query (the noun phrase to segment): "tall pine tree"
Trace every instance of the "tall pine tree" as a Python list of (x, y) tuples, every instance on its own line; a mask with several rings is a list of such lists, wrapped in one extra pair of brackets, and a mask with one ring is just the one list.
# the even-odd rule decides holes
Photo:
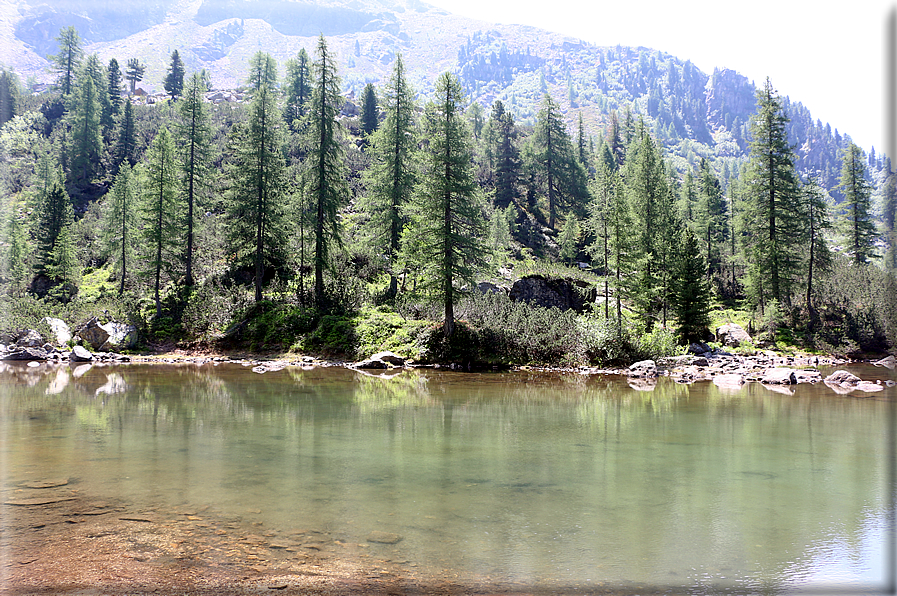
[(405, 212), (411, 220), (405, 240), (406, 248), (424, 269), (426, 282), (435, 287), (444, 305), (444, 335), (449, 338), (455, 331), (454, 303), (456, 291), (454, 286), (456, 280), (471, 279), (475, 270), (484, 263), (484, 252), (481, 240), (484, 224), (483, 214), (477, 201), (477, 188), (472, 165), (472, 138), (463, 112), (464, 96), (459, 80), (452, 73), (444, 73), (438, 80), (433, 101), (427, 105), (424, 117), (425, 138), (424, 167), (419, 188)]
[(842, 153), (842, 167), (839, 187), (844, 194), (839, 221), (841, 234), (844, 238), (844, 248), (856, 264), (864, 264), (875, 257), (875, 243), (879, 237), (872, 215), (872, 189), (866, 178), (866, 170), (862, 150), (852, 142)]

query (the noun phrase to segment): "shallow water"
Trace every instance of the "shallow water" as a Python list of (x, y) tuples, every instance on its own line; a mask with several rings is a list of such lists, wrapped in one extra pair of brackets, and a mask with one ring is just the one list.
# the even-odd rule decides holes
[[(5, 489), (30, 481), (67, 477), (78, 490), (146, 507), (193, 508), (277, 530), (310, 529), (328, 533), (341, 542), (363, 544), (375, 555), (410, 564), (421, 574), (448, 574), (471, 585), (516, 584), (556, 590), (582, 590), (599, 585), (699, 593), (883, 592), (893, 583), (894, 387), (875, 394), (837, 395), (823, 385), (798, 385), (790, 396), (752, 384), (728, 393), (707, 382), (681, 386), (662, 378), (652, 391), (637, 391), (616, 377), (526, 373), (465, 374), (418, 370), (378, 378), (343, 369), (288, 369), (259, 375), (240, 365), (145, 365), (44, 369), (9, 367), (0, 374), (0, 482)], [(852, 369), (864, 379), (897, 379), (893, 370), (869, 367)], [(15, 510), (1, 509), (7, 525)]]

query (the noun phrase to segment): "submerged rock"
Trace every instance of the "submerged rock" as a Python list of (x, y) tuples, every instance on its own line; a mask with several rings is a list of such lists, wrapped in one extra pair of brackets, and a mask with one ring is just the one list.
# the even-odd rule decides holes
[(855, 387), (861, 380), (860, 378), (853, 374), (843, 370), (838, 370), (833, 373), (824, 379), (825, 385), (837, 385), (843, 387)]
[(797, 384), (797, 380), (793, 369), (785, 368), (774, 368), (766, 370), (760, 382), (764, 384), (781, 385), (790, 385)]
[(627, 371), (627, 375), (634, 378), (654, 378), (658, 376), (657, 366), (654, 360), (645, 360), (632, 364)]
[(372, 531), (367, 537), (367, 541), (369, 542), (385, 544), (395, 544), (401, 541), (403, 538), (397, 534), (380, 531)]

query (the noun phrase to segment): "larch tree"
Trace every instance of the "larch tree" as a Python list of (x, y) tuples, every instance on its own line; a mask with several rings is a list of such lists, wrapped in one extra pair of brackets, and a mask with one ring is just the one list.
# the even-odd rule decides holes
[(286, 64), (287, 70), (286, 93), (286, 105), (284, 109), (284, 118), (293, 132), (299, 132), (300, 123), (306, 113), (307, 104), (310, 99), (312, 91), (309, 56), (304, 48), (299, 51), (295, 59), (289, 59)]
[(792, 287), (800, 268), (799, 247), (804, 219), (795, 169), (795, 157), (789, 141), (786, 126), (789, 120), (784, 111), (781, 100), (768, 78), (763, 89), (759, 90), (757, 96), (757, 113), (751, 124), (752, 137), (748, 167), (748, 187), (749, 199), (747, 215), (749, 221), (750, 245), (752, 254), (745, 259), (748, 266), (748, 297), (762, 308), (769, 299), (784, 303), (790, 300)]
[(862, 150), (852, 142), (842, 153), (842, 167), (839, 187), (844, 194), (839, 221), (840, 232), (844, 239), (844, 249), (856, 264), (865, 264), (875, 256), (875, 244), (879, 237), (872, 215), (872, 188), (866, 178), (866, 168)]
[(103, 153), (103, 141), (101, 131), (102, 109), (98, 96), (100, 92), (105, 93), (107, 87), (96, 88), (93, 77), (88, 75), (80, 77), (77, 88), (73, 94), (72, 108), (67, 117), (70, 123), (71, 132), (69, 139), (69, 169), (73, 183), (88, 183), (98, 171)]
[(392, 75), (382, 92), (386, 117), (382, 126), (371, 136), (369, 153), (372, 163), (365, 174), (365, 185), (367, 193), (361, 206), (368, 217), (367, 231), (370, 238), (375, 244), (386, 249), (386, 255), (389, 260), (390, 283), (386, 296), (390, 299), (395, 298), (398, 290), (397, 273), (401, 237), (404, 224), (403, 208), (410, 201), (416, 180), (416, 165), (415, 161), (416, 139), (414, 118), (416, 107), (413, 91), (407, 81), (401, 55), (395, 59)]
[(348, 199), (344, 153), (339, 141), (340, 125), (337, 120), (342, 103), (340, 83), (334, 58), (328, 49), (322, 34), (318, 42), (315, 60), (312, 65), (311, 74), (314, 86), (309, 104), (305, 132), (307, 154), (305, 163), (306, 167), (307, 187), (314, 215), (315, 238), (314, 259), (314, 290), (315, 300), (319, 307), (325, 305), (324, 271), (327, 266), (331, 244), (341, 242), (337, 211)]
[(193, 269), (194, 257), (195, 219), (194, 212), (198, 195), (204, 183), (210, 155), (211, 130), (209, 113), (203, 98), (204, 84), (199, 73), (194, 73), (187, 82), (182, 99), (178, 105), (179, 120), (176, 129), (180, 148), (183, 152), (182, 157), (183, 192), (187, 207), (185, 224), (186, 230), (185, 265), (185, 285), (194, 286), (194, 273)]
[(810, 180), (802, 186), (803, 199), (805, 203), (806, 223), (806, 294), (805, 302), (809, 317), (809, 324), (812, 329), (817, 319), (817, 315), (813, 302), (813, 284), (817, 277), (823, 272), (831, 268), (832, 262), (832, 254), (825, 239), (825, 235), (832, 227), (829, 215), (829, 208), (822, 189), (816, 180)]
[(548, 205), (548, 227), (554, 229), (558, 210), (569, 207), (584, 206), (587, 194), (585, 170), (577, 159), (570, 137), (566, 130), (559, 107), (550, 96), (546, 94), (539, 112), (537, 124), (533, 137), (535, 148), (536, 169), (541, 179)]
[(145, 251), (142, 260), (144, 268), (143, 273), (152, 279), (156, 316), (161, 317), (161, 290), (163, 273), (172, 275), (179, 257), (181, 212), (177, 194), (180, 172), (174, 140), (167, 128), (163, 126), (159, 131), (148, 149), (140, 183), (143, 191), (142, 203), (140, 207), (141, 234)]
[(277, 64), (275, 59), (270, 54), (260, 51), (254, 54), (250, 60), (249, 74), (247, 81), (251, 89), (255, 91), (260, 90), (262, 86), (266, 86), (271, 90), (275, 90), (278, 79)]
[(285, 243), (284, 218), (286, 198), (285, 183), (286, 164), (283, 145), (283, 123), (274, 91), (263, 85), (254, 95), (249, 108), (247, 122), (234, 128), (231, 144), (234, 155), (229, 174), (228, 230), (230, 243), (239, 263), (248, 261), (252, 268), (256, 303), (262, 300), (266, 264), (281, 262)]
[(438, 78), (433, 101), (427, 104), (424, 116), (425, 149), (423, 156), (423, 169), (418, 188), (405, 211), (410, 220), (404, 239), (405, 247), (424, 271), (426, 284), (434, 287), (444, 306), (444, 335), (449, 338), (455, 331), (454, 303), (456, 291), (455, 280), (471, 280), (476, 269), (486, 263), (482, 239), (484, 231), (484, 216), (476, 194), (478, 190), (473, 171), (471, 134), (463, 111), (464, 94), (456, 75), (445, 73)]
[(163, 86), (166, 92), (174, 102), (182, 93), (184, 85), (185, 67), (179, 55), (178, 50), (174, 50), (171, 55), (170, 63), (167, 74), (165, 78)]
[(119, 297), (124, 293), (132, 263), (137, 231), (137, 206), (139, 191), (136, 180), (129, 164), (126, 162), (120, 167), (111, 190), (107, 197), (103, 217), (103, 241), (105, 250), (114, 264), (119, 277)]
[(56, 40), (58, 47), (58, 53), (50, 57), (54, 70), (57, 74), (57, 84), (64, 95), (70, 95), (74, 89), (77, 71), (83, 57), (82, 41), (75, 27), (69, 26), (62, 29)]
[(710, 279), (714, 272), (718, 275), (722, 276), (722, 250), (728, 238), (728, 207), (720, 184), (708, 161), (702, 157), (699, 174), (698, 183), (699, 194), (698, 199), (698, 226), (701, 230), (702, 240), (705, 248), (704, 252), (707, 264), (707, 275)]

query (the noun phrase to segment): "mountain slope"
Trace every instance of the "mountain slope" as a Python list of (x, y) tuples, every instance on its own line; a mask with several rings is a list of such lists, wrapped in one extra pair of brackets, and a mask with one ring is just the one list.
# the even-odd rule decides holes
[[(150, 90), (161, 89), (171, 51), (177, 48), (188, 70), (209, 69), (214, 87), (231, 89), (244, 81), (249, 57), (259, 49), (271, 53), (281, 66), (303, 47), (311, 51), (320, 32), (340, 59), (345, 94), (356, 97), (366, 83), (385, 81), (396, 53), (402, 53), (414, 87), (422, 94), (429, 94), (439, 73), (448, 70), (457, 72), (472, 98), (487, 108), (499, 98), (525, 123), (532, 123), (544, 93), (549, 91), (562, 107), (571, 126), (581, 112), (589, 134), (600, 135), (612, 110), (644, 118), (681, 171), (708, 157), (724, 180), (735, 173), (746, 155), (750, 118), (754, 111), (754, 83), (730, 69), (706, 74), (689, 62), (649, 48), (602, 47), (531, 27), (491, 24), (451, 14), (416, 0), (150, 0), (142, 3), (53, 0), (40, 4), (23, 0), (0, 0), (0, 61), (15, 68), (23, 78), (51, 81), (44, 56), (55, 51), (52, 41), (60, 27), (73, 23), (87, 43), (86, 51), (98, 53), (101, 59), (138, 57), (149, 66), (142, 86)], [(813, 118), (805, 106), (787, 101), (801, 173), (818, 175), (826, 188), (835, 188), (839, 171), (839, 152), (850, 139)]]

